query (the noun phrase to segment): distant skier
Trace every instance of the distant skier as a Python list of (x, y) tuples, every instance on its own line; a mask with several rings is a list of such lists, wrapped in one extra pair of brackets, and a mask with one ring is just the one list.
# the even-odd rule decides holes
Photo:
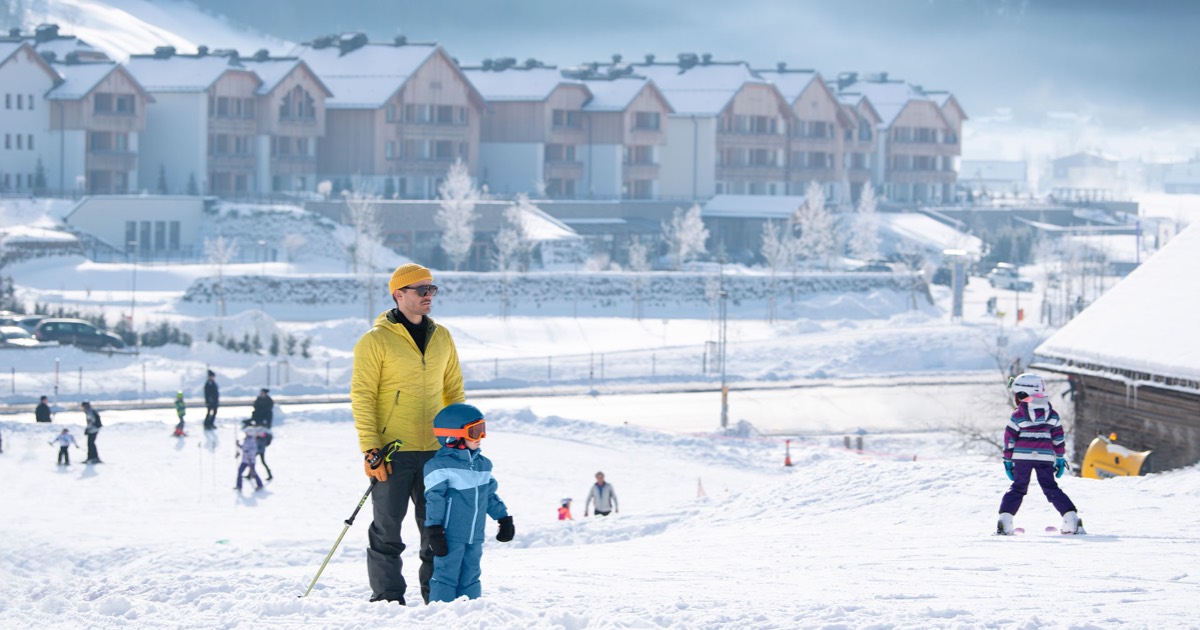
[(257, 446), (257, 456), (267, 474), (266, 479), (268, 481), (272, 480), (273, 476), (271, 471), (265, 460), (265, 450), (271, 443), (273, 439), (271, 431), (265, 428), (261, 428), (257, 430), (256, 440)]
[(1074, 504), (1058, 486), (1055, 480), (1064, 474), (1067, 466), (1065, 458), (1065, 436), (1057, 413), (1046, 396), (1044, 378), (1032, 373), (1022, 373), (1012, 381), (1012, 390), (1016, 407), (1010, 418), (1004, 434), (1004, 463), (1006, 474), (1013, 483), (1002, 499), (996, 534), (1009, 535), (1014, 532), (1013, 520), (1026, 494), (1031, 474), (1035, 474), (1045, 496), (1062, 516), (1061, 532), (1065, 534), (1085, 533)]
[(102, 426), (99, 413), (92, 407), (88, 401), (82, 401), (81, 406), (84, 411), (87, 424), (84, 432), (87, 436), (87, 443), (88, 457), (84, 463), (87, 464), (95, 464), (102, 463), (98, 456), (98, 451), (96, 447), (96, 440), (99, 432)]
[(262, 490), (263, 482), (255, 470), (255, 458), (258, 452), (258, 443), (255, 429), (247, 428), (242, 442), (237, 443), (240, 458), (235, 489), (241, 492), (242, 486), (242, 474), (248, 471), (248, 477), (256, 481), (256, 490)]
[(206, 414), (204, 422), (204, 430), (215, 430), (215, 420), (219, 403), (219, 389), (215, 379), (215, 374), (212, 370), (208, 370), (207, 375), (207, 379), (204, 388), (206, 410)]
[(184, 393), (181, 391), (177, 391), (175, 402), (175, 407), (178, 418), (178, 422), (174, 431), (174, 436), (181, 437), (186, 435), (184, 430), (185, 422), (184, 418), (186, 409), (185, 410)]
[(589, 516), (589, 509), (594, 503), (595, 507), (594, 514), (602, 516), (606, 516), (614, 511), (619, 513), (618, 503), (615, 491), (611, 484), (606, 483), (604, 472), (597, 472), (595, 476), (596, 482), (590, 489), (587, 500), (585, 504), (585, 517)]
[(64, 428), (56, 438), (50, 442), (51, 446), (56, 444), (60, 447), (58, 455), (57, 464), (61, 466), (66, 466), (70, 465), (69, 454), (69, 447), (74, 446), (77, 450), (79, 446), (73, 435), (70, 434), (69, 429)]
[(48, 404), (48, 396), (41, 396), (40, 401), (35, 410), (35, 421), (41, 423), (48, 423), (52, 421), (50, 408)]
[(571, 498), (565, 498), (561, 500), (560, 506), (558, 509), (558, 520), (573, 520), (570, 510), (570, 507), (572, 500)]
[(270, 428), (272, 424), (274, 401), (269, 395), (269, 389), (263, 388), (259, 393), (253, 404), (253, 411), (250, 419), (243, 424), (248, 425), (255, 425)]

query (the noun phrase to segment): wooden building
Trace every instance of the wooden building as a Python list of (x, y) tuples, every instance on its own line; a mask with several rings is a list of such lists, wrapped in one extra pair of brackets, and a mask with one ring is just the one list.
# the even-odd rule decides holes
[(1151, 450), (1150, 470), (1164, 470), (1200, 463), (1200, 336), (1197, 332), (1196, 314), (1200, 307), (1200, 276), (1194, 272), (1200, 265), (1200, 226), (1189, 227), (1037, 348), (1035, 368), (1068, 375), (1075, 409), (1074, 444), (1076, 456), (1081, 456), (1096, 434), (1118, 433), (1118, 443), (1134, 450)]

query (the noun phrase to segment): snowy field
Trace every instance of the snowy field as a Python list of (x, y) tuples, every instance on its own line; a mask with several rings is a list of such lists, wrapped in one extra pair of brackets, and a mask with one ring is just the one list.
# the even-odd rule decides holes
[[(911, 459), (912, 438), (877, 439), (874, 454), (860, 455), (818, 438), (791, 442), (791, 467), (785, 469), (782, 439), (735, 439), (714, 433), (663, 432), (519, 411), (491, 412), (484, 450), (495, 461), (500, 493), (513, 513), (518, 537), (506, 546), (489, 539), (485, 549), (482, 599), (424, 606), (411, 597), (407, 608), (368, 603), (365, 555), (369, 511), (359, 515), (309, 598), (300, 598), (366, 487), (349, 412), (343, 408), (289, 413), (267, 456), (276, 479), (262, 492), (233, 491), (235, 464), (230, 423), (212, 435), (175, 439), (159, 412), (143, 412), (102, 430), (98, 445), (104, 465), (57, 467), (47, 439), (60, 428), (5, 422), (4, 456), (0, 456), (0, 537), (7, 542), (0, 558), (0, 628), (404, 627), (533, 628), (1196, 628), (1195, 603), (1200, 597), (1200, 536), (1193, 531), (1200, 514), (1200, 470), (1194, 468), (1140, 478), (1099, 481), (1068, 477), (1061, 483), (1079, 507), (1090, 534), (1074, 537), (1041, 531), (1059, 518), (1035, 489), (1016, 519), (1030, 533), (1006, 539), (989, 535), (1006, 482), (998, 459), (950, 449), (944, 433), (916, 438), (935, 455)], [(582, 517), (585, 494), (595, 470), (603, 470), (618, 493), (620, 512), (604, 519)], [(557, 501), (566, 495), (575, 498), (573, 523), (556, 521)], [(405, 577), (415, 583), (415, 555), (409, 550)]]

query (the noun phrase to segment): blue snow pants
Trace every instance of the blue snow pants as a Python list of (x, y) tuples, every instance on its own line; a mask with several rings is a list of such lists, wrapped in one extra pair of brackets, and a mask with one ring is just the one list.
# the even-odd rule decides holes
[(1035, 473), (1039, 484), (1046, 497), (1060, 514), (1076, 510), (1075, 506), (1069, 498), (1058, 486), (1055, 479), (1054, 463), (1041, 461), (1014, 460), (1013, 483), (1003, 497), (1000, 507), (1000, 513), (1016, 514), (1022, 503), (1027, 491), (1031, 473)]
[(481, 572), (482, 542), (473, 544), (448, 542), (449, 553), (442, 557), (434, 557), (434, 565), (429, 596), (430, 601), (450, 602), (464, 595), (471, 599), (475, 599), (481, 596)]

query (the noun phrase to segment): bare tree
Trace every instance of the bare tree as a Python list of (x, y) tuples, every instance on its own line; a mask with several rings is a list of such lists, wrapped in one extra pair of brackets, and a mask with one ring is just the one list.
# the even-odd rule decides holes
[[(218, 314), (221, 319), (225, 317), (225, 302), (223, 290), (223, 267), (228, 264), (237, 256), (238, 248), (236, 241), (226, 239), (219, 234), (215, 239), (204, 238), (204, 249), (206, 257), (210, 263), (217, 265), (217, 283), (216, 288), (218, 304)], [(221, 324), (219, 320), (218, 325), (218, 332), (221, 333)]]
[(695, 204), (685, 213), (681, 208), (676, 208), (670, 222), (663, 225), (663, 233), (676, 270), (681, 269), (683, 264), (705, 253), (709, 233), (700, 216), (701, 212), (699, 205)]
[(771, 271), (771, 291), (769, 307), (769, 320), (774, 322), (777, 290), (777, 273), (783, 267), (794, 263), (797, 244), (790, 225), (786, 224), (781, 227), (777, 222), (768, 220), (764, 224), (763, 228), (761, 253)]
[(878, 257), (879, 253), (878, 218), (876, 210), (876, 201), (872, 184), (867, 183), (863, 188), (854, 218), (854, 228), (848, 244), (851, 256), (863, 260), (870, 260)]
[(642, 320), (643, 312), (643, 297), (642, 292), (645, 282), (644, 273), (650, 269), (648, 253), (648, 248), (641, 242), (639, 237), (635, 236), (628, 247), (628, 267), (633, 274), (633, 280), (635, 315), (638, 320)]
[(361, 176), (354, 176), (352, 180), (351, 188), (342, 192), (347, 208), (348, 218), (354, 233), (354, 240), (349, 251), (353, 273), (361, 278), (366, 289), (367, 317), (369, 322), (375, 319), (375, 297), (373, 285), (377, 250), (382, 234), (382, 228), (378, 202), (379, 198), (370, 182)]
[(440, 244), (457, 271), (469, 255), (475, 236), (474, 224), (477, 217), (475, 210), (476, 203), (481, 197), (479, 190), (473, 184), (465, 164), (459, 158), (449, 169), (446, 179), (438, 186), (439, 208), (434, 217), (436, 223), (441, 230), (441, 239)]

